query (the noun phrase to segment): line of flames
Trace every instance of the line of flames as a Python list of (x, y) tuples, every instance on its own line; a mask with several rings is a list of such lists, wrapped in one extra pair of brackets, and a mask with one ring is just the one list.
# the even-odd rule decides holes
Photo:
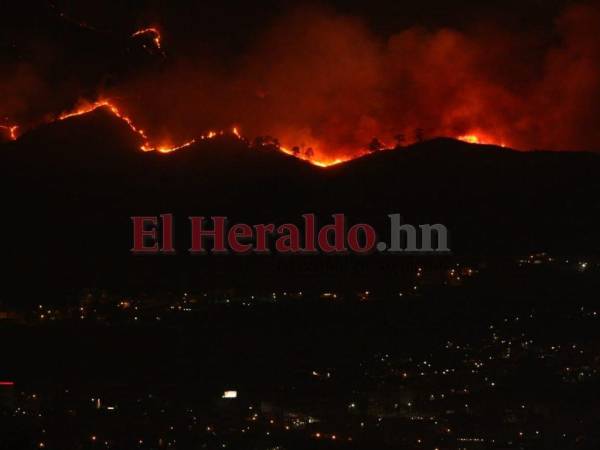
[[(132, 131), (140, 136), (144, 141), (140, 148), (143, 152), (156, 151), (163, 153), (170, 153), (190, 146), (199, 141), (212, 139), (227, 134), (224, 130), (210, 132), (175, 146), (155, 146), (151, 144), (149, 138), (144, 129), (138, 127), (130, 117), (123, 113), (114, 103), (109, 100), (100, 100), (91, 104), (80, 107), (72, 111), (64, 113), (58, 116), (57, 120), (62, 120), (90, 113), (100, 108), (105, 108), (118, 118), (126, 123)], [(297, 155), (291, 150), (284, 146), (280, 146), (279, 149), (286, 154), (297, 157), (317, 166), (322, 167), (327, 167), (353, 159), (350, 157), (343, 159), (340, 158), (327, 162), (309, 158), (302, 155)], [(242, 141), (244, 139), (238, 127), (233, 127), (229, 133)]]
[[(158, 145), (151, 144), (150, 140), (145, 130), (136, 125), (132, 119), (121, 111), (111, 100), (103, 99), (92, 103), (81, 106), (72, 111), (66, 112), (59, 115), (54, 121), (60, 121), (90, 113), (100, 108), (105, 108), (115, 116), (127, 124), (132, 131), (142, 138), (143, 142), (139, 148), (145, 152), (155, 151), (166, 154), (188, 147), (199, 141), (208, 140), (228, 134), (235, 136), (238, 139), (243, 140), (244, 139), (237, 126), (228, 131), (210, 131), (203, 135), (174, 146)], [(355, 155), (324, 161), (298, 154), (283, 145), (278, 148), (284, 153), (308, 162), (316, 166), (324, 168), (340, 164), (364, 155), (366, 151), (359, 155)], [(490, 143), (476, 135), (461, 135), (456, 139), (473, 144), (485, 144)], [(18, 137), (17, 131), (20, 127), (16, 125), (0, 125), (0, 129), (5, 130), (10, 140), (16, 140)], [(505, 147), (504, 143), (499, 146)]]
[[(73, 117), (84, 115), (92, 112), (100, 108), (105, 108), (118, 118), (127, 124), (132, 131), (140, 136), (144, 141), (140, 148), (143, 152), (156, 151), (162, 153), (168, 153), (188, 147), (198, 141), (210, 139), (224, 135), (225, 131), (210, 131), (206, 134), (174, 146), (166, 146), (162, 145), (156, 146), (151, 144), (149, 138), (144, 129), (137, 126), (131, 118), (122, 112), (114, 103), (109, 100), (100, 100), (91, 104), (80, 107), (73, 111), (62, 114), (58, 116), (57, 120), (64, 120)], [(238, 130), (234, 127), (230, 132), (238, 138), (240, 137)]]
[(316, 166), (320, 167), (325, 168), (346, 162), (361, 156), (363, 155), (356, 155), (348, 157), (341, 158), (337, 158), (332, 160), (327, 161), (323, 161), (308, 157), (304, 155), (295, 153), (287, 147), (283, 146), (279, 146), (279, 148), (282, 152), (286, 154), (308, 162)]
[(153, 27), (149, 27), (147, 28), (141, 29), (135, 32), (131, 35), (131, 37), (135, 37), (147, 34), (149, 34), (153, 35), (153, 41), (158, 49), (162, 49), (161, 39), (161, 35), (158, 29)]
[[(228, 131), (210, 131), (205, 134), (177, 145), (172, 146), (160, 145), (154, 145), (150, 142), (150, 138), (144, 129), (135, 124), (133, 120), (116, 106), (114, 102), (106, 99), (102, 99), (92, 103), (80, 106), (71, 111), (65, 112), (56, 117), (53, 121), (62, 121), (71, 118), (88, 114), (101, 108), (105, 108), (116, 117), (124, 122), (129, 127), (131, 131), (138, 135), (143, 141), (139, 148), (145, 152), (155, 151), (166, 154), (188, 147), (199, 141), (208, 140), (229, 134), (240, 140), (245, 140), (237, 126)], [(302, 155), (297, 155), (291, 150), (281, 145), (279, 149), (286, 154), (297, 157), (317, 166), (322, 167), (327, 167), (344, 162), (353, 158), (350, 157), (342, 159), (340, 158), (329, 161), (321, 161), (309, 158)], [(8, 130), (10, 139), (15, 141), (18, 137), (16, 131), (19, 126), (0, 126), (0, 128)]]

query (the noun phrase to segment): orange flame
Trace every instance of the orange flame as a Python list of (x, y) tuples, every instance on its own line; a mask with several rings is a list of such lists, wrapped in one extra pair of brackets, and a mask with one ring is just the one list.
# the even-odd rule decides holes
[[(210, 131), (205, 135), (203, 135), (196, 139), (192, 139), (181, 144), (173, 146), (168, 146), (162, 145), (156, 146), (151, 144), (148, 136), (145, 131), (137, 126), (130, 117), (122, 113), (116, 105), (109, 100), (99, 100), (99, 101), (79, 107), (73, 111), (64, 113), (58, 116), (57, 120), (62, 120), (90, 113), (100, 108), (105, 107), (115, 116), (126, 123), (132, 131), (140, 136), (144, 141), (140, 148), (143, 152), (153, 151), (157, 151), (161, 153), (169, 153), (192, 145), (198, 140), (202, 140), (211, 139), (217, 136), (224, 135), (223, 131), (218, 132)], [(237, 130), (235, 127), (231, 134), (238, 136)]]
[(478, 136), (474, 135), (462, 135), (464, 136), (460, 136), (456, 139), (469, 143), (474, 144), (480, 144), (480, 140), (479, 140)]
[(130, 36), (135, 37), (143, 35), (148, 34), (154, 35), (153, 36), (153, 41), (158, 49), (162, 49), (161, 42), (161, 35), (158, 29), (153, 27), (148, 27), (150, 28), (141, 29), (135, 32)]
[[(127, 115), (120, 110), (113, 101), (106, 99), (101, 99), (93, 103), (89, 103), (79, 107), (72, 111), (60, 114), (55, 120), (63, 120), (92, 112), (99, 108), (105, 108), (115, 116), (127, 124), (130, 129), (142, 139), (141, 150), (146, 152), (151, 151), (156, 151), (160, 153), (170, 153), (190, 146), (199, 141), (210, 139), (224, 135), (225, 131), (210, 131), (205, 134), (177, 145), (158, 145), (151, 143), (148, 134), (141, 128)], [(365, 149), (341, 149), (334, 155), (328, 156), (326, 152), (318, 152), (319, 143), (310, 138), (312, 145), (311, 152), (299, 152), (297, 148), (291, 151), (291, 146), (276, 146), (279, 150), (286, 154), (300, 159), (319, 167), (326, 168), (363, 156), (370, 152)], [(494, 144), (499, 140), (490, 138), (489, 134), (475, 130), (469, 130), (469, 134), (460, 135), (456, 139), (473, 144)], [(162, 52), (161, 32), (155, 27), (147, 27), (134, 32), (130, 37), (150, 36), (156, 47)], [(0, 130), (5, 130), (11, 140), (17, 140), (17, 125), (0, 125)], [(233, 127), (229, 133), (238, 139), (245, 140), (238, 127)], [(297, 140), (298, 135), (290, 139), (285, 139), (287, 145)], [(505, 143), (501, 143), (500, 146), (504, 147)], [(300, 140), (306, 142), (308, 139)]]
[(332, 166), (348, 161), (357, 157), (363, 156), (362, 154), (358, 156), (354, 155), (354, 156), (341, 157), (328, 159), (320, 159), (313, 157), (309, 157), (303, 154), (297, 154), (288, 148), (284, 146), (280, 146), (279, 148), (282, 152), (295, 157), (299, 159), (303, 160), (309, 163), (322, 168), (326, 168)]
[(6, 131), (10, 140), (14, 140), (13, 141), (17, 139), (17, 132), (18, 126), (16, 125), (0, 125), (0, 129)]
[[(57, 120), (62, 120), (90, 113), (100, 108), (104, 107), (115, 116), (126, 123), (132, 131), (140, 136), (144, 141), (140, 148), (143, 152), (155, 151), (166, 154), (188, 147), (199, 141), (212, 139), (216, 137), (225, 135), (226, 131), (211, 131), (196, 138), (174, 146), (157, 145), (152, 145), (148, 136), (144, 130), (138, 127), (130, 117), (125, 114), (110, 100), (102, 99), (90, 104), (81, 106), (72, 111), (64, 113), (58, 116)], [(303, 155), (298, 155), (288, 148), (280, 145), (279, 149), (286, 154), (299, 158), (319, 167), (326, 168), (353, 159), (356, 155), (339, 158), (327, 159), (320, 159)], [(244, 139), (238, 127), (233, 127), (229, 133), (240, 140)]]
[(171, 147), (167, 146), (163, 146), (153, 147), (146, 143), (141, 146), (140, 149), (145, 152), (153, 151), (157, 151), (161, 153), (170, 153), (183, 148), (188, 147), (195, 143), (197, 141), (194, 139), (186, 142), (180, 145)]
[(477, 134), (468, 134), (466, 135), (462, 135), (457, 137), (458, 140), (472, 144), (485, 145), (497, 145), (501, 147), (506, 147), (505, 143), (497, 143), (494, 139), (490, 139), (481, 135)]

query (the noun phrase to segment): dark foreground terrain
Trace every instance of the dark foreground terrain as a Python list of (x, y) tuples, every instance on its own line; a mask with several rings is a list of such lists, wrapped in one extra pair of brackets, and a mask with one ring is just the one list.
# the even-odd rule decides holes
[(599, 264), (591, 260), (557, 260), (547, 255), (533, 255), (511, 265), (452, 265), (441, 278), (426, 269), (416, 270), (412, 285), (397, 283), (395, 292), (373, 284), (369, 291), (259, 290), (254, 292), (234, 290), (134, 294), (90, 290), (73, 295), (66, 306), (54, 305), (37, 296), (38, 306), (5, 314), (0, 330), (3, 347), (0, 371), (0, 448), (92, 449), (96, 448), (185, 449), (374, 449), (594, 449), (599, 445), (597, 399), (600, 392), (600, 313), (597, 300)]

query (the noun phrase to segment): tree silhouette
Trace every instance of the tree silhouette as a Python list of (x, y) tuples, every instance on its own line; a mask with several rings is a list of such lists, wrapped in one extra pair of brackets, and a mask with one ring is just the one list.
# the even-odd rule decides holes
[(419, 142), (423, 142), (425, 138), (424, 135), (424, 129), (422, 128), (417, 128), (415, 131), (415, 141), (421, 143)]
[(292, 152), (294, 156), (298, 157), (300, 153), (300, 148), (297, 146), (295, 146), (292, 148)]
[(400, 133), (394, 136), (394, 137), (396, 141), (396, 148), (400, 148), (404, 146), (406, 140), (405, 137), (406, 136), (402, 133)]
[(308, 147), (305, 152), (305, 156), (310, 159), (314, 156), (314, 149), (313, 151), (312, 147)]
[(253, 142), (253, 147), (255, 148), (259, 148), (265, 145), (265, 138), (262, 136), (256, 136)]

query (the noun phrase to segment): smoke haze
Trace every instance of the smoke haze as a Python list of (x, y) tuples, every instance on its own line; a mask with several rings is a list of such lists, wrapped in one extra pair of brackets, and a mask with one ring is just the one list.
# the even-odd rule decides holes
[[(241, 54), (225, 57), (200, 46), (195, 56), (170, 54), (168, 40), (163, 38), (164, 56), (152, 46), (152, 40), (136, 38), (109, 39), (110, 48), (123, 47), (120, 55), (145, 54), (133, 69), (117, 70), (118, 76), (89, 68), (103, 65), (89, 62), (82, 75), (76, 67), (66, 80), (47, 69), (64, 55), (55, 45), (33, 51), (31, 60), (6, 63), (0, 75), (0, 123), (40, 123), (85, 99), (111, 98), (156, 140), (167, 145), (190, 139), (210, 129), (227, 129), (236, 124), (247, 137), (266, 135), (277, 137), (285, 147), (313, 148), (316, 159), (327, 161), (361, 155), (374, 137), (387, 146), (413, 142), (418, 128), (426, 136), (476, 136), (480, 142), (500, 144), (521, 149), (600, 150), (600, 129), (597, 125), (600, 109), (600, 38), (600, 13), (597, 4), (569, 5), (555, 21), (550, 33), (505, 31), (484, 18), (466, 29), (410, 27), (384, 37), (371, 31), (363, 20), (323, 7), (293, 8), (262, 27)], [(97, 60), (98, 55), (83, 54), (77, 61)], [(99, 57), (112, 59), (107, 50)]]

